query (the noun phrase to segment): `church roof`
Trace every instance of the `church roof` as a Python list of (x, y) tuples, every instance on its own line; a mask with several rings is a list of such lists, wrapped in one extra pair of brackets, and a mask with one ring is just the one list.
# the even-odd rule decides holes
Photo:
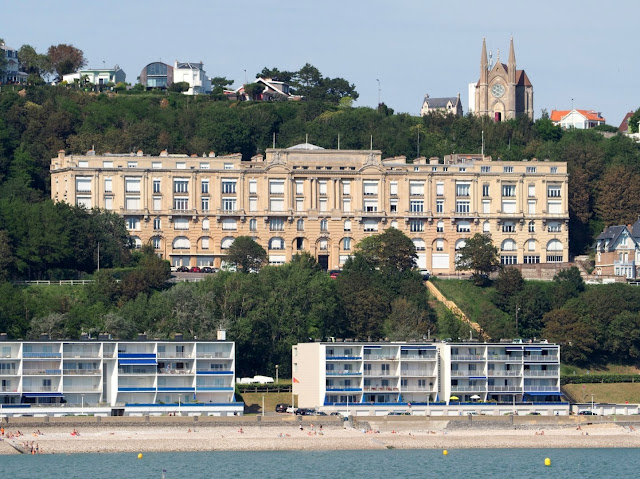
[(429, 108), (445, 108), (450, 101), (455, 107), (458, 102), (458, 97), (451, 97), (433, 98), (425, 96), (424, 102), (428, 103)]
[(516, 85), (521, 86), (531, 87), (532, 85), (525, 71), (523, 70), (516, 70)]
[(599, 113), (592, 110), (581, 110), (578, 109), (574, 110), (552, 110), (550, 118), (552, 122), (559, 122), (569, 114), (574, 111), (578, 112), (581, 115), (586, 119), (592, 121), (596, 121), (605, 122), (605, 118), (601, 117)]

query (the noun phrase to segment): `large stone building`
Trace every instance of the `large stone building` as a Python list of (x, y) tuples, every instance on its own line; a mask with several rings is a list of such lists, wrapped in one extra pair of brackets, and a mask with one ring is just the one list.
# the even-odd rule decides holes
[(475, 87), (470, 88), (470, 100), (469, 111), (480, 116), (489, 116), (496, 121), (500, 121), (512, 119), (522, 115), (526, 115), (533, 119), (534, 112), (533, 107), (533, 86), (524, 70), (517, 70), (513, 40), (511, 37), (508, 64), (501, 63), (498, 50), (497, 61), (492, 65), (487, 55), (486, 43), (483, 39), (480, 67), (480, 78)]
[(270, 264), (282, 264), (304, 250), (315, 256), (325, 269), (340, 268), (361, 239), (390, 227), (398, 228), (413, 240), (418, 254), (418, 266), (436, 274), (454, 272), (456, 252), (475, 233), (491, 233), (504, 264), (568, 262), (568, 236), (567, 171), (565, 163), (529, 161), (515, 162), (493, 161), (488, 156), (456, 154), (443, 160), (419, 158), (409, 164), (405, 157), (383, 158), (380, 151), (327, 150), (304, 143), (287, 149), (271, 149), (244, 162), (239, 155), (199, 157), (163, 153), (159, 156), (105, 154), (67, 155), (62, 151), (51, 163), (52, 199), (90, 208), (98, 207), (122, 214), (137, 246), (150, 242), (159, 254), (175, 265), (222, 266), (226, 251), (237, 236), (250, 235), (268, 251)]

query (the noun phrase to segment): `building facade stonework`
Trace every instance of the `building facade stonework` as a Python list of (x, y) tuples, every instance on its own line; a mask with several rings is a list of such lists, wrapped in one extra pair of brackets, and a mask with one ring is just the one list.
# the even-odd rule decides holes
[(499, 53), (495, 64), (491, 64), (487, 54), (486, 43), (483, 38), (480, 66), (480, 78), (474, 89), (474, 99), (470, 103), (470, 111), (479, 116), (488, 116), (497, 121), (513, 119), (519, 116), (526, 115), (533, 120), (534, 113), (533, 106), (533, 87), (524, 69), (517, 71), (513, 39), (511, 37), (508, 64), (500, 63)]
[(568, 177), (565, 163), (542, 161), (504, 162), (480, 155), (450, 155), (443, 160), (419, 158), (409, 163), (405, 157), (385, 158), (376, 150), (326, 150), (306, 143), (286, 149), (268, 149), (265, 156), (259, 155), (243, 162), (240, 155), (196, 157), (163, 153), (159, 156), (131, 155), (66, 155), (63, 150), (51, 163), (52, 199), (80, 206), (110, 210), (123, 215), (135, 245), (151, 244), (159, 255), (175, 265), (222, 267), (227, 250), (237, 236), (251, 236), (268, 251), (270, 264), (284, 264), (297, 253), (308, 252), (326, 269), (340, 269), (361, 239), (393, 227), (405, 233), (417, 247), (418, 267), (439, 274), (454, 273), (456, 253), (474, 233), (490, 234), (504, 264), (560, 263), (568, 261)]

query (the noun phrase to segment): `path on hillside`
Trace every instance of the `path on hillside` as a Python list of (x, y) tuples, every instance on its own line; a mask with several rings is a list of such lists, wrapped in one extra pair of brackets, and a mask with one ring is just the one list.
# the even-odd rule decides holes
[(452, 301), (446, 298), (431, 281), (426, 281), (425, 283), (428, 289), (436, 299), (445, 305), (458, 319), (467, 324), (475, 331), (476, 331), (481, 339), (490, 340), (490, 336), (486, 333), (478, 323), (471, 321), (457, 305)]

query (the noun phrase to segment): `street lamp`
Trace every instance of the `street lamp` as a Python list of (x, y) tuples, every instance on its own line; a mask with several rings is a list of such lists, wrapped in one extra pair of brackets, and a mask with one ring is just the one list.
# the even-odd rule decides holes
[(86, 395), (82, 394), (81, 395), (81, 414), (84, 415), (84, 396)]
[(518, 314), (520, 310), (520, 308), (518, 304), (516, 304), (515, 318), (515, 322), (516, 336), (520, 337), (519, 336), (518, 329)]
[(275, 366), (276, 378), (276, 386), (279, 382), (279, 365), (276, 364)]
[(262, 396), (262, 414), (263, 418), (265, 414), (264, 408), (265, 409), (264, 401), (265, 399), (264, 393)]
[(593, 414), (594, 410), (594, 396), (592, 393), (591, 398), (592, 396), (591, 405), (591, 411)]
[(179, 393), (179, 403), (178, 412), (180, 415), (181, 417), (181, 396)]

